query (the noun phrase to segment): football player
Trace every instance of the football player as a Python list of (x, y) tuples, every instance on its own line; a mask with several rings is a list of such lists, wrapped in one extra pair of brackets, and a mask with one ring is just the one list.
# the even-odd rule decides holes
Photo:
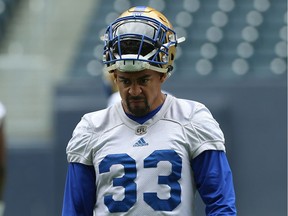
[(85, 114), (74, 130), (73, 135), (67, 146), (67, 156), (69, 164), (66, 182), (62, 216), (90, 216), (94, 215), (105, 216), (111, 215), (148, 216), (160, 215), (179, 216), (194, 216), (196, 189), (206, 205), (206, 214), (211, 216), (217, 215), (236, 216), (235, 196), (231, 170), (225, 153), (224, 136), (218, 124), (209, 111), (204, 105), (198, 102), (174, 97), (161, 91), (161, 87), (171, 73), (175, 58), (177, 45), (185, 39), (178, 38), (171, 24), (164, 15), (150, 7), (138, 6), (130, 9), (125, 12), (109, 26), (103, 38), (104, 42), (104, 59), (105, 69), (113, 75), (122, 100), (105, 109)]

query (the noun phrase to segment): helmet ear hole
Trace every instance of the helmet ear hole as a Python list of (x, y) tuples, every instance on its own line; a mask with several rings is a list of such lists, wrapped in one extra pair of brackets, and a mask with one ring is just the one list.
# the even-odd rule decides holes
[(174, 54), (171, 54), (171, 61), (174, 61)]
[[(168, 71), (166, 72), (170, 72), (173, 70), (173, 66), (171, 65), (170, 65), (166, 68), (168, 68)], [(171, 74), (172, 73), (170, 73), (169, 77)]]

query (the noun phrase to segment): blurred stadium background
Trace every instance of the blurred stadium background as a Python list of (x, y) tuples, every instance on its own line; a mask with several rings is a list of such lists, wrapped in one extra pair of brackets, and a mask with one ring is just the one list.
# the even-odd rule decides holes
[[(227, 153), (233, 170), (236, 190), (239, 216), (287, 216), (287, 0), (149, 0), (13, 0), (0, 0), (0, 99), (6, 107), (8, 112), (6, 128), (7, 140), (7, 160), (8, 172), (5, 196), (6, 208), (5, 216), (53, 216), (60, 215), (66, 171), (66, 161), (65, 148), (75, 126), (84, 113), (104, 108), (107, 101), (107, 94), (102, 83), (102, 45), (100, 38), (108, 24), (127, 8), (137, 5), (148, 5), (162, 11), (171, 21), (179, 36), (185, 36), (187, 41), (179, 46), (174, 74), (165, 85), (165, 89), (176, 96), (196, 100), (206, 104), (220, 124), (226, 136)], [(198, 199), (197, 216), (204, 215), (202, 203)]]

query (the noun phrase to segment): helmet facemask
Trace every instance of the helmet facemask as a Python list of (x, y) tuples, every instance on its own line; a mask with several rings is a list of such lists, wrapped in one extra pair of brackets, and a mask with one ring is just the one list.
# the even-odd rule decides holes
[(132, 16), (120, 17), (108, 27), (103, 39), (105, 44), (104, 46), (103, 61), (106, 66), (105, 70), (111, 71), (116, 69), (125, 72), (133, 72), (148, 69), (154, 70), (163, 73), (169, 73), (173, 68), (172, 64), (175, 57), (177, 41), (175, 32), (170, 28), (166, 26), (159, 21), (145, 16), (140, 16), (134, 15)]

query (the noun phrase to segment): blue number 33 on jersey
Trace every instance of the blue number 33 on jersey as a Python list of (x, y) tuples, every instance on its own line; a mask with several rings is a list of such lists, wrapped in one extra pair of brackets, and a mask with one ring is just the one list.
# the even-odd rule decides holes
[[(173, 150), (157, 150), (152, 153), (144, 159), (144, 168), (156, 168), (160, 161), (166, 161), (170, 162), (172, 166), (172, 170), (170, 174), (166, 176), (158, 176), (158, 184), (164, 184), (170, 186), (170, 197), (167, 199), (161, 199), (157, 197), (157, 192), (144, 192), (143, 197), (144, 197), (144, 201), (156, 211), (173, 211), (181, 202), (181, 189), (180, 185), (178, 181), (181, 177), (182, 163), (181, 157)], [(122, 186), (125, 190), (125, 195), (123, 200), (117, 201), (113, 199), (112, 195), (106, 195), (104, 198), (104, 203), (108, 208), (111, 213), (120, 212), (126, 212), (136, 203), (137, 197), (137, 192), (135, 180), (136, 176), (137, 176), (136, 161), (127, 154), (112, 154), (106, 156), (99, 165), (99, 174), (109, 172), (112, 165), (121, 164), (124, 168), (124, 175), (119, 178), (113, 178), (113, 186)]]

